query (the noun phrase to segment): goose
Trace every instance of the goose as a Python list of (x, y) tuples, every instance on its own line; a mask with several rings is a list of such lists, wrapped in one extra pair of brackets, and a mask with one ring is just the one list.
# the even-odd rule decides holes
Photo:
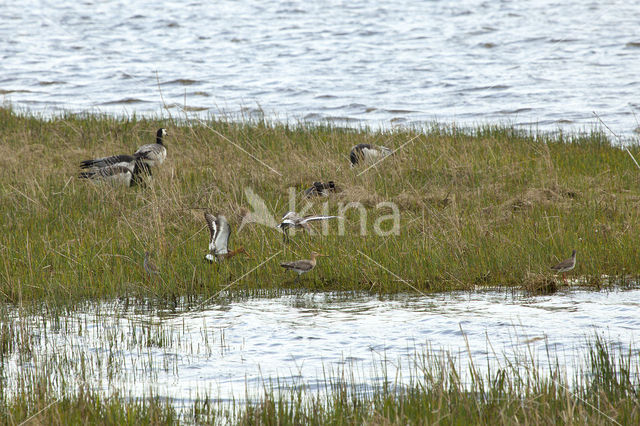
[(209, 229), (210, 233), (209, 253), (204, 258), (211, 263), (215, 261), (220, 262), (226, 259), (229, 259), (241, 253), (247, 255), (246, 251), (243, 246), (235, 250), (228, 251), (228, 242), (231, 231), (230, 226), (225, 216), (222, 215), (214, 216), (208, 212), (204, 212), (204, 217)]
[(303, 217), (299, 216), (295, 211), (289, 211), (281, 218), (281, 223), (276, 227), (282, 229), (283, 233), (283, 241), (289, 241), (288, 230), (290, 228), (301, 228), (308, 231), (312, 228), (311, 227), (308, 222), (322, 220), (326, 220), (334, 218), (339, 218), (339, 216), (310, 215)]
[(313, 251), (310, 255), (311, 258), (307, 260), (307, 259), (281, 263), (280, 266), (288, 270), (292, 270), (298, 274), (297, 279), (299, 279), (300, 275), (304, 273), (311, 271), (316, 265), (316, 257), (327, 256)]
[(81, 172), (78, 178), (96, 180), (110, 183), (117, 186), (131, 186), (133, 172), (131, 168), (121, 165), (111, 165), (96, 169), (89, 171)]
[(163, 142), (163, 137), (168, 134), (164, 128), (160, 128), (156, 133), (156, 143), (143, 145), (132, 155), (123, 154), (82, 161), (79, 166), (83, 169), (88, 169), (92, 171), (111, 166), (119, 166), (126, 167), (130, 169), (134, 178), (134, 182), (141, 183), (140, 174), (144, 173), (150, 176), (152, 175), (150, 167), (154, 167), (163, 163), (166, 158), (166, 148)]
[(150, 253), (147, 251), (145, 251), (145, 255), (143, 263), (144, 269), (149, 276), (159, 274), (159, 270), (157, 266), (150, 260)]
[(562, 273), (563, 279), (566, 283), (565, 273), (575, 268), (576, 262), (576, 250), (574, 249), (570, 258), (566, 259), (550, 268), (557, 273)]
[(167, 154), (166, 146), (163, 143), (163, 137), (168, 135), (165, 128), (159, 128), (156, 134), (156, 143), (143, 145), (134, 153), (134, 156), (144, 164), (153, 167), (160, 166), (166, 158)]
[(357, 144), (351, 149), (350, 156), (351, 167), (354, 167), (361, 162), (366, 163), (371, 163), (375, 162), (379, 158), (383, 158), (392, 154), (393, 152), (392, 150), (384, 146), (378, 146), (370, 144)]

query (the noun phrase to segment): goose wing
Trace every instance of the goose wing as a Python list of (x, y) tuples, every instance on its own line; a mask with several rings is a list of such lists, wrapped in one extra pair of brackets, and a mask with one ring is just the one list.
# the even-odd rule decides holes
[(231, 230), (228, 222), (225, 216), (221, 215), (218, 215), (215, 221), (215, 223), (217, 230), (214, 241), (215, 253), (217, 255), (223, 255), (228, 253), (228, 242)]
[(135, 157), (130, 155), (123, 154), (121, 155), (117, 155), (82, 161), (80, 165), (81, 169), (95, 169), (112, 166), (121, 166), (126, 167), (132, 170), (136, 159)]
[(111, 166), (99, 168), (94, 170), (80, 173), (79, 177), (83, 178), (98, 179), (106, 179), (114, 177), (125, 176), (131, 176), (131, 170), (127, 167), (115, 165), (116, 166)]
[(147, 144), (140, 147), (138, 149), (134, 154), (137, 159), (146, 160), (150, 162), (161, 164), (166, 158), (166, 148), (162, 145), (156, 143), (154, 144)]

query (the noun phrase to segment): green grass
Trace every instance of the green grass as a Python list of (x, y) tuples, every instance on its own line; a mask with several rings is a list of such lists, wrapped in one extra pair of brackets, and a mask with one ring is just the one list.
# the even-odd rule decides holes
[[(469, 131), (437, 124), (421, 130), (370, 131), (304, 124), (293, 126), (260, 122), (233, 123), (212, 119), (206, 123), (72, 114), (47, 119), (21, 114), (6, 108), (0, 110), (0, 210), (2, 214), (0, 241), (0, 300), (16, 303), (45, 300), (59, 302), (127, 296), (167, 299), (178, 295), (208, 298), (225, 289), (225, 295), (273, 294), (302, 286), (311, 290), (427, 291), (473, 288), (478, 285), (533, 287), (552, 278), (548, 267), (568, 256), (573, 248), (578, 249), (578, 263), (573, 274), (587, 284), (606, 285), (605, 274), (615, 280), (635, 278), (640, 267), (640, 217), (640, 173), (626, 151), (612, 144), (602, 132), (583, 135), (531, 135), (506, 126), (482, 126)], [(332, 197), (312, 200), (308, 213), (321, 213), (325, 202), (330, 213), (337, 213), (350, 202), (362, 203), (367, 214), (364, 237), (356, 208), (345, 212), (344, 235), (340, 235), (338, 220), (330, 223), (328, 236), (295, 234), (290, 245), (283, 245), (279, 231), (253, 223), (232, 236), (231, 247), (244, 246), (250, 254), (215, 267), (203, 262), (209, 236), (202, 216), (205, 209), (226, 214), (236, 231), (248, 206), (246, 187), (263, 198), (276, 219), (289, 210), (289, 186), (300, 192), (316, 180), (334, 180), (343, 190)], [(168, 158), (147, 188), (114, 188), (76, 179), (80, 160), (119, 153), (131, 153), (141, 144), (151, 142), (156, 128), (168, 127)], [(358, 143), (373, 143), (395, 148), (407, 144), (392, 157), (360, 175), (363, 168), (349, 168), (349, 148)], [(318, 267), (296, 284), (278, 262), (306, 257), (314, 250), (330, 256), (319, 259)], [(375, 207), (379, 202), (392, 202), (399, 207), (401, 219), (400, 235), (377, 236), (373, 225), (390, 210)], [(160, 279), (146, 279), (142, 264), (144, 250), (151, 251), (162, 272)], [(628, 147), (635, 157), (640, 159), (640, 146)], [(307, 202), (298, 196), (296, 209), (301, 210)], [(266, 166), (243, 151), (249, 151)]]

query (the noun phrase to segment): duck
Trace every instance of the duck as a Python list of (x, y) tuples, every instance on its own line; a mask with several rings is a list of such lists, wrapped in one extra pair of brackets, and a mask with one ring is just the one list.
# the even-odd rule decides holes
[(316, 257), (327, 256), (314, 251), (310, 255), (310, 259), (306, 259), (280, 263), (280, 266), (288, 270), (292, 270), (298, 274), (297, 279), (304, 273), (306, 273), (314, 269), (316, 265)]
[(127, 166), (117, 164), (115, 165), (111, 165), (99, 168), (89, 171), (82, 172), (79, 174), (79, 178), (84, 179), (90, 179), (109, 183), (115, 186), (124, 186), (128, 187), (132, 185), (133, 170)]
[(239, 254), (247, 254), (246, 250), (242, 247), (230, 251), (228, 248), (228, 243), (231, 230), (230, 226), (225, 216), (219, 214), (215, 216), (205, 210), (204, 217), (210, 232), (209, 252), (204, 259), (211, 263), (216, 262), (221, 262), (226, 259), (229, 259)]
[(393, 152), (391, 149), (384, 146), (380, 146), (369, 144), (358, 144), (351, 148), (350, 157), (351, 167), (354, 167), (360, 163), (372, 163), (381, 158), (391, 155)]
[(282, 230), (283, 234), (283, 241), (287, 242), (289, 241), (288, 230), (290, 228), (301, 228), (308, 231), (311, 230), (311, 226), (308, 223), (312, 221), (325, 220), (336, 218), (341, 218), (338, 216), (314, 215), (310, 215), (303, 217), (299, 216), (295, 211), (289, 211), (282, 217), (281, 222), (277, 227)]

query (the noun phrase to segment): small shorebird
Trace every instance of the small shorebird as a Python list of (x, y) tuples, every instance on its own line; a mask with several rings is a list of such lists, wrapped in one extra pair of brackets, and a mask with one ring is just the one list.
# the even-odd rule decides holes
[(288, 230), (290, 228), (301, 228), (308, 231), (311, 229), (309, 222), (313, 221), (326, 220), (334, 218), (339, 218), (339, 216), (330, 216), (314, 215), (310, 215), (303, 217), (299, 216), (295, 211), (289, 211), (281, 218), (281, 223), (276, 227), (282, 229), (283, 233), (283, 241), (289, 241)]
[(307, 272), (311, 271), (316, 265), (316, 257), (327, 256), (313, 251), (310, 255), (311, 259), (307, 260), (307, 259), (281, 263), (280, 266), (286, 269), (294, 271), (298, 273), (297, 279), (299, 279), (300, 275)]
[(225, 259), (229, 259), (241, 253), (247, 255), (246, 251), (243, 247), (230, 251), (228, 249), (228, 243), (231, 230), (230, 226), (225, 216), (222, 215), (214, 216), (208, 212), (204, 212), (204, 216), (210, 232), (209, 252), (205, 257), (206, 260), (210, 262), (220, 262)]
[(557, 273), (562, 273), (563, 279), (566, 283), (565, 273), (575, 268), (576, 260), (576, 250), (574, 249), (570, 258), (566, 259), (550, 268)]
[(382, 158), (392, 154), (394, 152), (387, 147), (368, 144), (358, 144), (353, 147), (350, 153), (351, 168), (355, 166), (360, 162), (367, 163), (371, 163), (375, 162), (378, 158)]
[(112, 165), (88, 171), (82, 172), (79, 174), (79, 178), (97, 180), (110, 183), (114, 185), (122, 185), (130, 187), (133, 175), (133, 170), (127, 166), (121, 165)]
[(147, 251), (145, 251), (145, 255), (143, 265), (145, 270), (149, 276), (159, 274), (159, 270), (157, 266), (150, 260), (150, 253)]
[(87, 173), (97, 172), (102, 169), (113, 166), (126, 167), (131, 171), (134, 182), (139, 183), (140, 179), (139, 174), (144, 173), (151, 176), (151, 168), (160, 165), (166, 158), (167, 153), (165, 145), (163, 143), (163, 137), (167, 135), (166, 129), (162, 128), (156, 132), (156, 143), (143, 145), (132, 155), (123, 154), (82, 161), (80, 165), (81, 169), (89, 169), (89, 172), (82, 172)]

